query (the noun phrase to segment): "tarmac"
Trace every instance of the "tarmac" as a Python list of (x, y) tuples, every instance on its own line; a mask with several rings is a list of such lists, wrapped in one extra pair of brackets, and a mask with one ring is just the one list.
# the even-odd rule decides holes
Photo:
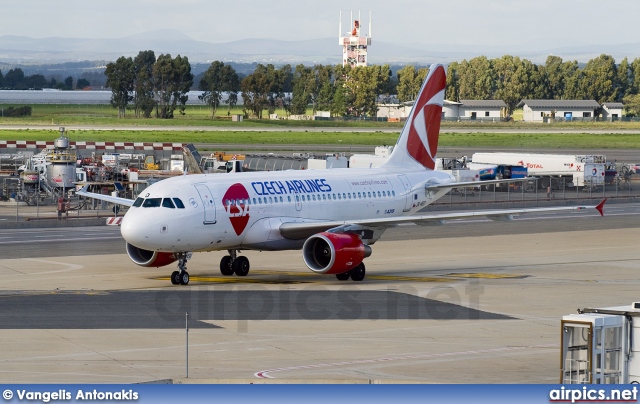
[[(333, 277), (315, 275), (305, 268), (299, 251), (271, 252), (242, 252), (251, 260), (252, 270), (247, 278), (221, 276), (217, 268), (222, 252), (195, 253), (188, 264), (191, 282), (188, 286), (172, 286), (167, 278), (173, 266), (158, 269), (136, 267), (120, 249), (121, 241), (113, 240), (114, 252), (97, 255), (88, 243), (73, 255), (55, 256), (50, 242), (18, 258), (0, 259), (0, 378), (5, 383), (399, 383), (558, 383), (560, 374), (560, 322), (562, 315), (575, 313), (577, 308), (627, 305), (638, 300), (640, 251), (637, 247), (639, 216), (610, 209), (608, 217), (573, 217), (512, 223), (483, 222), (454, 224), (437, 227), (406, 226), (390, 230), (373, 247), (373, 255), (366, 260), (367, 276), (364, 282), (340, 282)], [(186, 313), (189, 318), (189, 379), (186, 375)]]

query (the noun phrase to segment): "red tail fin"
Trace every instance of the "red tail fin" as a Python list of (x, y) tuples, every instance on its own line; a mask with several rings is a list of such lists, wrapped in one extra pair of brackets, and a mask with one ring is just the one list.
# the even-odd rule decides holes
[(444, 94), (446, 83), (446, 73), (444, 67), (438, 64), (430, 67), (429, 73), (423, 85), (401, 134), (397, 144), (386, 165), (393, 166), (404, 166), (415, 165), (416, 162), (428, 169), (435, 169), (435, 159), (437, 151)]

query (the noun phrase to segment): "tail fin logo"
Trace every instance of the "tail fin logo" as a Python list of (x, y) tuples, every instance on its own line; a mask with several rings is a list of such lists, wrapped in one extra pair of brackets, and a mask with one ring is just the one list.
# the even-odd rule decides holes
[(413, 108), (412, 121), (409, 128), (409, 135), (407, 139), (407, 151), (410, 156), (425, 167), (431, 169), (435, 169), (435, 158), (437, 151), (442, 109), (442, 105), (444, 98), (444, 92), (446, 85), (446, 74), (443, 66), (438, 65), (434, 71), (430, 72), (425, 84)]

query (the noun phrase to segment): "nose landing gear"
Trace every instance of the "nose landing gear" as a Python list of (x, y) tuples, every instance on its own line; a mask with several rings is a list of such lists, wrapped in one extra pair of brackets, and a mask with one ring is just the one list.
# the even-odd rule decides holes
[(191, 258), (191, 252), (186, 252), (184, 253), (177, 253), (178, 261), (178, 265), (179, 271), (174, 271), (171, 275), (171, 283), (175, 285), (187, 285), (189, 282), (189, 275), (187, 272), (187, 268), (186, 266), (187, 260)]
[(243, 256), (237, 256), (237, 252), (240, 250), (228, 250), (229, 255), (222, 258), (220, 262), (220, 271), (222, 275), (226, 276), (230, 276), (234, 274), (234, 273), (238, 276), (246, 276), (249, 272), (250, 268), (250, 264), (248, 258)]

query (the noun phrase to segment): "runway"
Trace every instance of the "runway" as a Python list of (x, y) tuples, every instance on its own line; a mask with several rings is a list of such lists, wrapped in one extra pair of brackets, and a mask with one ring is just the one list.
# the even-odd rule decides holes
[[(244, 382), (331, 381), (391, 381), (433, 383), (558, 383), (560, 318), (582, 307), (609, 307), (638, 301), (640, 254), (637, 244), (640, 210), (637, 204), (608, 205), (603, 219), (590, 213), (529, 216), (512, 222), (464, 221), (436, 227), (404, 226), (389, 230), (373, 248), (373, 255), (367, 259), (367, 279), (361, 283), (336, 281), (335, 277), (314, 275), (305, 269), (299, 252), (242, 252), (251, 259), (252, 271), (247, 278), (221, 277), (216, 269), (222, 253), (195, 253), (188, 265), (192, 278), (189, 287), (172, 286), (166, 278), (172, 268), (137, 268), (123, 252), (123, 242), (112, 228), (101, 236), (98, 228), (65, 230), (49, 229), (39, 232), (45, 242), (34, 245), (22, 230), (0, 231), (3, 243), (0, 264), (0, 378), (7, 383), (102, 382), (141, 382), (164, 379), (184, 382), (185, 350), (185, 313), (189, 312), (190, 380), (213, 382), (233, 380)], [(57, 255), (56, 239), (62, 240), (66, 253)]]

